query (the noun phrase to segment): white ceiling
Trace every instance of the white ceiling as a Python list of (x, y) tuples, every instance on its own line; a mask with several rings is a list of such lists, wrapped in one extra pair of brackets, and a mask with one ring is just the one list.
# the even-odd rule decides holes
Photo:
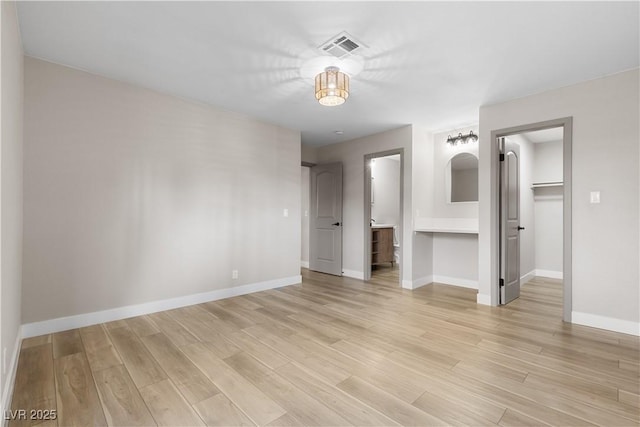
[(563, 127), (554, 128), (536, 131), (528, 132), (520, 134), (530, 142), (535, 143), (539, 143), (561, 141), (563, 140)]
[[(26, 54), (182, 97), (197, 100), (301, 131), (304, 143), (319, 145), (346, 140), (413, 123), (423, 124), (432, 130), (446, 130), (478, 122), (478, 107), (638, 67), (640, 61), (639, 2), (267, 2), (255, 2), (18, 2), (19, 20)], [(323, 107), (314, 99), (312, 82), (308, 77), (310, 64), (319, 64), (317, 46), (343, 30), (369, 46), (360, 59), (363, 70), (351, 79), (351, 97), (340, 107)]]

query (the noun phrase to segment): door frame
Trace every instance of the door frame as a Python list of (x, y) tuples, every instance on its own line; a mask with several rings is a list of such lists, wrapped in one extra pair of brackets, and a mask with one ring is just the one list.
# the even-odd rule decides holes
[(401, 286), (402, 282), (404, 257), (403, 254), (403, 240), (404, 196), (404, 148), (399, 148), (385, 151), (366, 154), (364, 158), (364, 234), (364, 280), (367, 281), (371, 279), (371, 235), (370, 230), (371, 208), (371, 173), (370, 164), (373, 159), (395, 155), (400, 155), (400, 208), (398, 229), (399, 255), (400, 259), (398, 264), (400, 274), (398, 286)]
[[(572, 308), (572, 191), (572, 117), (561, 118), (491, 131), (491, 142), (496, 148), (496, 153), (500, 153), (498, 138), (529, 132), (561, 127), (563, 128), (563, 320), (570, 323)], [(500, 253), (494, 253), (494, 259), (495, 273), (492, 282), (492, 287), (497, 290), (497, 295), (500, 295)], [(498, 185), (491, 189), (499, 196), (495, 198), (495, 208), (492, 220), (496, 231), (500, 229), (499, 205), (500, 201)], [(499, 183), (500, 163), (492, 163), (492, 176), (495, 183)], [(498, 239), (499, 235), (494, 235), (492, 239)]]

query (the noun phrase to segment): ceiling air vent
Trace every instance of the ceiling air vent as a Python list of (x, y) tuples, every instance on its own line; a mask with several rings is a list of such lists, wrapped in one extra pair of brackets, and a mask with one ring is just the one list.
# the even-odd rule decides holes
[(362, 43), (356, 40), (346, 32), (343, 32), (333, 37), (319, 47), (320, 50), (337, 58), (341, 58), (361, 52), (366, 46)]

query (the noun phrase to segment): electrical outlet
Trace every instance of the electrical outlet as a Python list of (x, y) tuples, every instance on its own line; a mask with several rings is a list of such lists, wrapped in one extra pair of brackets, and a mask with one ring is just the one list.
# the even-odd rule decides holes
[(288, 217), (289, 216), (289, 212), (287, 208), (286, 207), (283, 211), (283, 215), (284, 217)]
[(232, 270), (232, 279), (238, 279), (238, 270)]

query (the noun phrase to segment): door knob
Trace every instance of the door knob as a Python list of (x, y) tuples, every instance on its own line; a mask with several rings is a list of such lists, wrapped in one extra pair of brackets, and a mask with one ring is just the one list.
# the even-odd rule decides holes
[(334, 226), (339, 226), (342, 224), (340, 222), (336, 222), (336, 223), (331, 224)]
[(524, 230), (525, 228), (526, 227), (518, 226), (518, 230)]

